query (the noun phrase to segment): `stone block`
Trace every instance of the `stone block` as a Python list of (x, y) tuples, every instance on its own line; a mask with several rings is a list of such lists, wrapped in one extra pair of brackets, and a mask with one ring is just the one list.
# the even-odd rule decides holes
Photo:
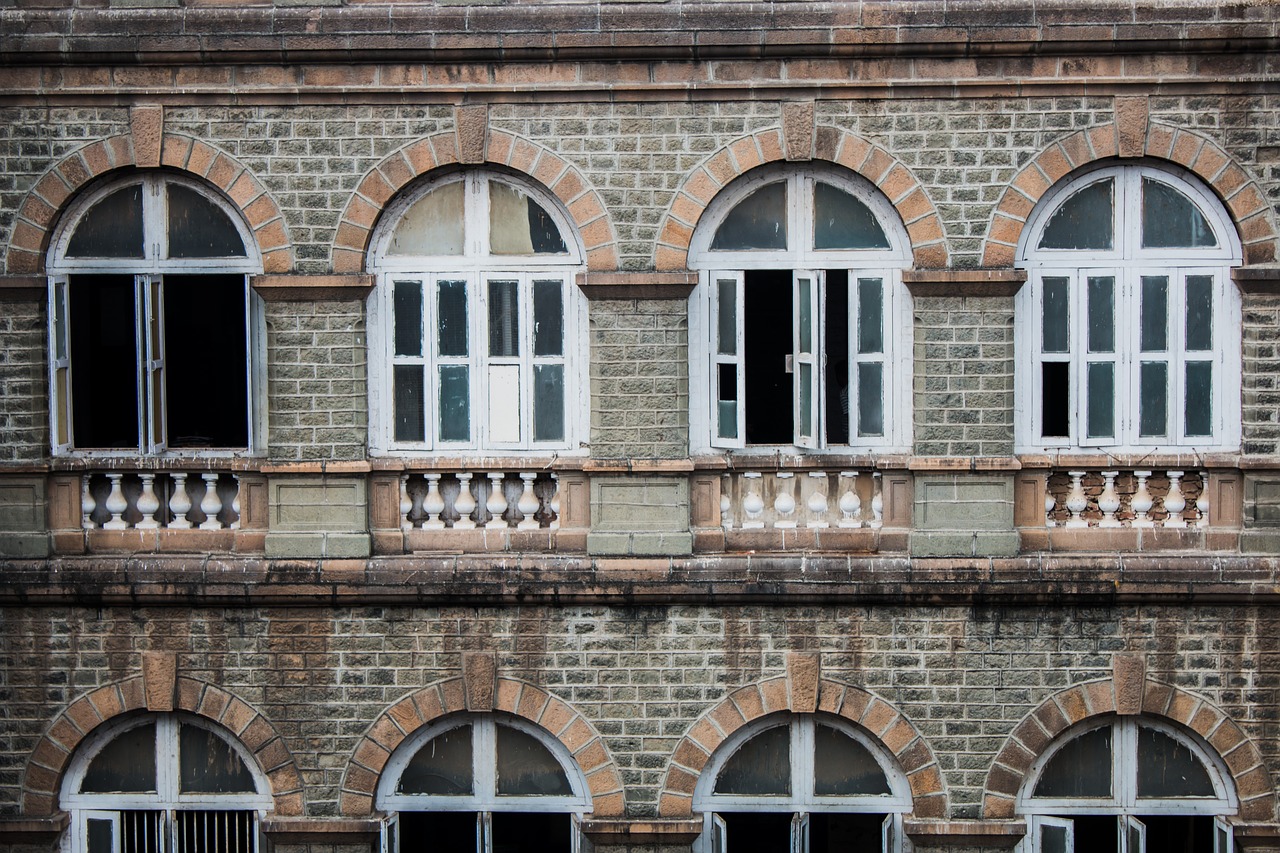
[(45, 557), (49, 555), (50, 541), (46, 524), (46, 488), (44, 479), (39, 477), (6, 477), (0, 480), (0, 557)]
[(265, 549), (269, 557), (363, 557), (371, 554), (371, 538), (368, 532), (367, 484), (363, 476), (319, 475), (274, 475), (270, 481), (270, 531), (266, 537)]
[(643, 476), (597, 476), (591, 479), (591, 531), (587, 538), (587, 549), (590, 554), (643, 556), (692, 553), (693, 538), (690, 529), (690, 497), (688, 481), (685, 477)]

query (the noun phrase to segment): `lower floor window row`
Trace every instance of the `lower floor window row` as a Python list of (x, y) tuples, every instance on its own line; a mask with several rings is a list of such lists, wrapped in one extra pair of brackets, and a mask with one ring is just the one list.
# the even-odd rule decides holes
[(259, 847), (257, 814), (252, 811), (129, 810), (125, 811), (89, 811), (84, 814), (84, 849), (88, 853), (257, 853)]

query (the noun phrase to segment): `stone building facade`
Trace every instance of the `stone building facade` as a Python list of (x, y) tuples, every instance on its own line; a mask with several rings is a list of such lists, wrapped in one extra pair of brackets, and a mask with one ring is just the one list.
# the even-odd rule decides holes
[(437, 844), (483, 850), (1000, 850), (1280, 849), (1280, 616), (1275, 595), (1280, 547), (1280, 269), (1276, 263), (1280, 153), (1277, 6), (1250, 2), (705, 2), (545, 3), (0, 0), (0, 843), (11, 849), (133, 853), (397, 851)]

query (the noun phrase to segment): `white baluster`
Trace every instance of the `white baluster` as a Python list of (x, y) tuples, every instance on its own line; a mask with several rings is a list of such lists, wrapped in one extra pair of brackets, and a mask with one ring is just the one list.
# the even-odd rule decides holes
[(186, 489), (187, 473), (174, 473), (172, 476), (174, 481), (173, 492), (169, 502), (169, 508), (174, 517), (168, 525), (170, 529), (190, 529), (192, 524), (187, 515), (193, 506)]
[(1098, 499), (1098, 508), (1103, 513), (1103, 517), (1099, 523), (1099, 527), (1106, 528), (1115, 528), (1122, 527), (1122, 523), (1116, 518), (1116, 514), (1120, 507), (1121, 502), (1119, 495), (1115, 489), (1115, 481), (1118, 476), (1119, 471), (1102, 471), (1102, 475), (1104, 479), (1104, 488)]
[(1149, 470), (1134, 470), (1134, 475), (1137, 481), (1136, 491), (1131, 501), (1131, 507), (1135, 515), (1132, 526), (1136, 528), (1154, 528), (1154, 523), (1149, 514), (1154, 504), (1153, 499), (1147, 488), (1147, 482), (1153, 471)]
[(839, 475), (840, 488), (839, 507), (842, 516), (838, 522), (838, 527), (845, 528), (860, 528), (862, 524), (861, 517), (861, 500), (857, 490), (858, 471), (842, 471)]
[(205, 484), (205, 492), (200, 504), (200, 508), (207, 518), (199, 527), (204, 530), (219, 530), (222, 526), (217, 516), (222, 507), (217, 491), (218, 475), (213, 473), (199, 475)]
[(445, 525), (442, 515), (445, 509), (445, 501), (439, 489), (439, 482), (441, 475), (437, 473), (429, 473), (425, 475), (427, 486), (425, 497), (421, 498), (421, 509), (423, 513), (423, 520), (421, 525), (423, 529), (444, 529)]
[(486, 502), (486, 509), (490, 517), (485, 526), (490, 529), (502, 529), (507, 527), (507, 523), (503, 516), (507, 509), (507, 500), (504, 490), (504, 474), (500, 472), (491, 472), (486, 475), (490, 482), (488, 498)]
[(1066, 506), (1071, 514), (1064, 526), (1068, 528), (1083, 528), (1088, 527), (1088, 522), (1082, 515), (1089, 504), (1083, 488), (1082, 479), (1087, 472), (1081, 471), (1069, 471), (1068, 475), (1072, 478), (1071, 489), (1067, 497)]
[(808, 472), (810, 492), (806, 503), (810, 517), (806, 527), (813, 528), (827, 528), (831, 526), (827, 518), (828, 508), (828, 499), (827, 495), (828, 477), (825, 472)]
[(128, 525), (124, 517), (128, 504), (122, 489), (122, 475), (117, 473), (110, 473), (106, 475), (111, 485), (111, 490), (105, 502), (105, 508), (111, 513), (111, 518), (102, 526), (106, 529), (119, 530), (127, 529)]
[(1195, 525), (1200, 528), (1207, 528), (1209, 525), (1210, 502), (1209, 497), (1209, 473), (1206, 471), (1201, 473), (1201, 490), (1196, 502), (1199, 517)]
[(732, 529), (733, 524), (732, 511), (732, 493), (733, 481), (731, 473), (724, 473), (721, 478), (720, 511), (722, 528), (726, 531)]
[(83, 517), (82, 526), (86, 529), (92, 529), (97, 526), (91, 517), (98, 506), (93, 496), (91, 486), (92, 474), (85, 474), (82, 478), (82, 513)]
[(760, 529), (764, 527), (763, 515), (764, 501), (761, 492), (761, 472), (747, 472), (743, 475), (746, 493), (742, 501), (742, 505), (745, 519), (742, 523), (742, 529)]
[(790, 529), (797, 527), (797, 522), (794, 517), (796, 502), (793, 491), (794, 487), (794, 474), (790, 472), (777, 472), (775, 476), (775, 499), (773, 507), (775, 515), (773, 527), (783, 529)]
[(232, 494), (231, 510), (234, 515), (234, 518), (229, 525), (230, 529), (239, 529), (241, 520), (240, 485), (238, 476), (232, 474), (231, 479), (234, 490)]
[(154, 516), (160, 507), (160, 503), (154, 491), (154, 481), (155, 475), (151, 473), (142, 473), (139, 475), (142, 485), (142, 490), (136, 502), (136, 508), (142, 516), (135, 526), (139, 529), (156, 529), (161, 526)]
[(1164, 507), (1168, 514), (1163, 525), (1168, 528), (1186, 528), (1186, 522), (1182, 515), (1187, 503), (1181, 487), (1181, 479), (1184, 475), (1184, 471), (1166, 471), (1169, 479), (1169, 489), (1164, 501)]
[(1057, 504), (1056, 497), (1048, 490), (1048, 486), (1046, 481), (1046, 492), (1044, 501), (1045, 511), (1045, 527), (1056, 527), (1056, 521), (1053, 519), (1052, 514), (1056, 508)]
[(455, 529), (473, 529), (477, 526), (470, 516), (475, 509), (477, 505), (470, 489), (471, 473), (457, 473), (460, 486), (459, 494), (454, 503), (454, 508), (460, 519), (454, 523)]
[(413, 528), (412, 513), (415, 506), (415, 500), (411, 497), (408, 487), (410, 474), (405, 473), (400, 476), (400, 494), (399, 509), (400, 525), (403, 530), (409, 530)]
[(552, 471), (549, 475), (551, 483), (551, 492), (549, 506), (552, 514), (552, 518), (549, 527), (557, 530), (560, 526), (560, 495), (558, 485), (558, 475)]
[(535, 473), (520, 472), (519, 476), (522, 481), (523, 489), (516, 505), (522, 516), (517, 526), (520, 529), (538, 529), (540, 525), (536, 515), (540, 504), (533, 490), (533, 485), (536, 477)]
[(883, 480), (881, 472), (872, 472), (873, 484), (873, 492), (871, 502), (872, 519), (869, 523), (869, 527), (873, 529), (879, 529), (883, 527)]

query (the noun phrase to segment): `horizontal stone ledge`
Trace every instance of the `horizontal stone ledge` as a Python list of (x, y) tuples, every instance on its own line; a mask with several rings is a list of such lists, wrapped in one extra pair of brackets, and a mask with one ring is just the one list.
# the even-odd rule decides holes
[(1026, 824), (1023, 820), (1007, 821), (958, 820), (941, 821), (909, 819), (904, 820), (904, 831), (916, 846), (927, 847), (971, 847), (1012, 848), (1026, 835)]
[(576, 278), (577, 285), (590, 300), (619, 299), (685, 299), (698, 282), (697, 272), (595, 272), (579, 273)]
[(368, 461), (342, 461), (326, 460), (317, 462), (304, 462), (272, 463), (264, 464), (259, 468), (263, 474), (274, 475), (307, 474), (338, 474), (349, 475), (369, 473), (373, 468)]
[(333, 843), (364, 841), (379, 835), (381, 830), (381, 822), (373, 819), (289, 818), (265, 817), (261, 825), (263, 832), (277, 842), (290, 844), (309, 841)]
[(694, 470), (694, 463), (688, 459), (620, 459), (616, 460), (606, 459), (590, 459), (585, 462), (581, 469), (586, 473), (599, 474), (623, 474), (627, 473), (646, 474), (673, 474), (688, 473)]
[[(78, 455), (53, 457), (46, 466), (52, 473), (59, 473), (159, 471), (198, 471), (243, 473), (260, 471), (267, 462), (262, 456), (227, 455), (123, 456)], [(0, 467), (0, 474), (12, 469)]]
[(542, 472), (574, 472), (583, 470), (588, 463), (588, 458), (584, 456), (446, 456), (433, 457), (379, 456), (369, 458), (370, 469), (375, 473), (411, 473), (485, 471)]
[(48, 817), (0, 817), (0, 840), (4, 843), (47, 843), (65, 830), (69, 823), (68, 813), (58, 812)]
[(765, 472), (795, 470), (838, 470), (873, 469), (886, 471), (893, 470), (908, 470), (913, 457), (906, 454), (817, 454), (810, 455), (786, 454), (764, 455), (748, 451), (741, 454), (731, 453), (720, 455), (701, 455), (690, 458), (695, 471), (721, 471), (727, 473), (754, 471)]
[(950, 269), (918, 270), (903, 271), (903, 282), (913, 297), (1013, 297), (1027, 280), (1027, 271), (1018, 269), (990, 269), (968, 270)]
[(1256, 463), (1256, 467), (1270, 469), (1280, 466), (1280, 458), (1273, 455), (1254, 457), (1231, 453), (1211, 453), (1207, 454), (1187, 453), (1117, 453), (1066, 453), (1060, 454), (1019, 454), (1016, 458), (1022, 470), (1048, 469), (1069, 470), (1131, 469), (1177, 470), (1230, 469), (1247, 468)]
[(689, 844), (702, 832), (702, 821), (698, 819), (672, 820), (601, 820), (587, 819), (582, 822), (582, 831), (597, 844), (620, 845), (645, 843), (672, 844)]
[(1267, 295), (1280, 293), (1280, 266), (1257, 266), (1234, 268), (1231, 272), (1232, 278), (1242, 293), (1252, 295)]
[(45, 276), (23, 275), (0, 275), (0, 301), (42, 301), (48, 296), (48, 280)]
[(1012, 472), (1020, 470), (1022, 466), (1017, 459), (1009, 457), (921, 457), (912, 457), (908, 464), (908, 469), (914, 472), (940, 473), (957, 472)]
[(300, 274), (266, 274), (250, 276), (250, 285), (267, 302), (342, 301), (358, 300), (366, 297), (374, 288), (374, 276), (367, 274), (304, 275)]

